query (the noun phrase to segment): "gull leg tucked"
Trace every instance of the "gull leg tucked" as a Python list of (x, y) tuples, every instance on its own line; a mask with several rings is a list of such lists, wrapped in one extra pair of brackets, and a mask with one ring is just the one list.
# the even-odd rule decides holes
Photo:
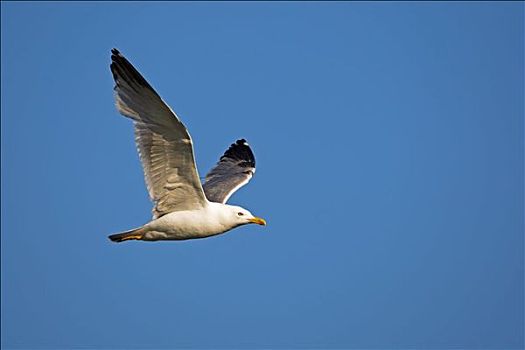
[(142, 227), (140, 228), (115, 234), (109, 236), (109, 239), (114, 242), (121, 242), (129, 240), (142, 240), (145, 231)]

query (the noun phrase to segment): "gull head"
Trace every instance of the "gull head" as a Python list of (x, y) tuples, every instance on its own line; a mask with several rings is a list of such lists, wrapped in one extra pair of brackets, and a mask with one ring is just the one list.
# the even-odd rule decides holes
[(266, 225), (266, 221), (262, 218), (256, 217), (247, 210), (241, 207), (228, 205), (230, 212), (230, 217), (232, 221), (234, 220), (238, 225), (253, 224)]

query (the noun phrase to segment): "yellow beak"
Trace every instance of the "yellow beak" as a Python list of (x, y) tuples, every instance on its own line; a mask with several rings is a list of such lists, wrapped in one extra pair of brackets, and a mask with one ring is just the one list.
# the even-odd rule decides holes
[(264, 219), (256, 217), (249, 219), (250, 222), (261, 225), (266, 225), (266, 221)]

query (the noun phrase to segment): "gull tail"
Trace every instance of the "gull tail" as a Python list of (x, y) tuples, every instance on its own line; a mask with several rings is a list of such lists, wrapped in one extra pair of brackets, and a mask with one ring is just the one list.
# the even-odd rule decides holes
[(109, 239), (114, 242), (121, 242), (129, 240), (142, 240), (145, 231), (143, 227), (135, 229), (115, 234), (108, 236)]

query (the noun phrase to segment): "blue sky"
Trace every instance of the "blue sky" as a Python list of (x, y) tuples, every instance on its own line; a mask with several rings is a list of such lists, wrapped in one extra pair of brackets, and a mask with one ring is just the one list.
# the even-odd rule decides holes
[[(17, 348), (491, 348), (524, 348), (524, 149), (524, 3), (428, 3), (232, 3), (11, 3), (1, 2), (1, 36), (2, 216), (1, 254), (2, 348)], [(252, 144), (259, 165), (254, 179), (230, 200), (267, 219), (268, 227), (246, 226), (214, 238), (182, 242), (112, 244), (105, 236), (147, 223), (151, 210), (133, 140), (131, 122), (118, 115), (113, 105), (110, 48), (119, 47), (179, 115), (192, 134), (199, 171), (203, 176), (232, 141), (243, 136)]]

